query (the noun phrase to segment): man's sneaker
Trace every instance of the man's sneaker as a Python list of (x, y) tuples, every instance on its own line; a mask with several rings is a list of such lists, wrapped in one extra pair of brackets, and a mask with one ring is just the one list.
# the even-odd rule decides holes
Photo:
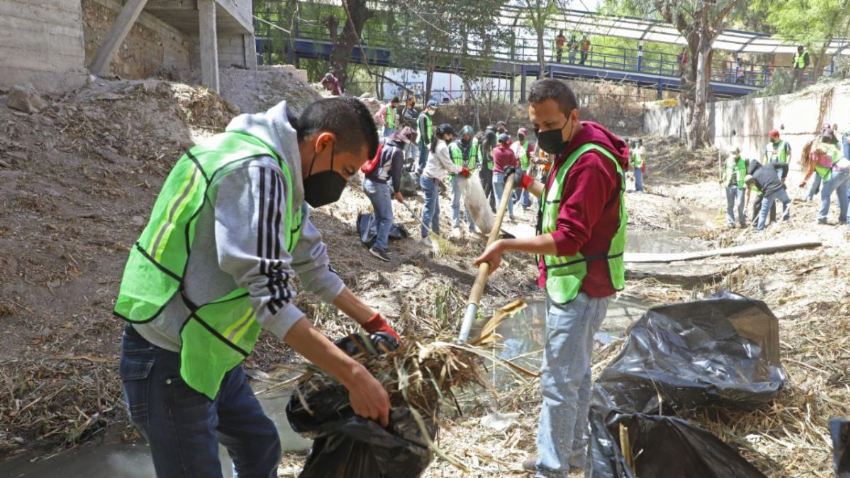
[(537, 469), (536, 467), (537, 457), (530, 457), (522, 462), (522, 467), (524, 471), (531, 473), (536, 473)]
[(434, 245), (429, 237), (426, 237), (422, 238), (421, 243), (425, 246), (430, 248)]
[(377, 258), (386, 262), (390, 262), (390, 259), (386, 252), (375, 247), (373, 247), (369, 249), (370, 253)]
[(450, 233), (450, 237), (455, 238), (460, 238), (462, 235), (461, 229), (458, 227), (453, 227)]

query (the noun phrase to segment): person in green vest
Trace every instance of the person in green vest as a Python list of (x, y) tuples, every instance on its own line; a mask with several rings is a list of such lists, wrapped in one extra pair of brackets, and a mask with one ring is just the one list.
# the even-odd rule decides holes
[[(780, 138), (780, 134), (778, 130), (772, 130), (769, 134), (769, 142), (765, 147), (763, 156), (764, 164), (774, 163), (785, 164), (790, 164), (792, 157), (792, 153), (790, 144)], [(785, 178), (782, 176), (784, 169), (777, 169), (777, 173), (779, 174), (779, 178), (784, 184)]]
[(721, 180), (721, 184), (726, 188), (727, 208), (727, 223), (730, 229), (736, 226), (735, 212), (736, 208), (738, 212), (738, 222), (742, 229), (746, 227), (747, 223), (745, 212), (745, 197), (746, 189), (744, 180), (747, 175), (747, 171), (748, 161), (742, 158), (740, 148), (736, 148), (730, 156), (726, 159), (724, 171)]
[(643, 184), (643, 178), (646, 168), (646, 151), (642, 139), (638, 139), (634, 151), (635, 188), (635, 192), (643, 193), (645, 190)]
[(547, 294), (546, 341), (540, 382), (543, 399), (537, 434), (537, 457), (530, 458), (522, 464), (525, 469), (542, 477), (565, 476), (586, 466), (591, 378), (590, 363), (594, 333), (599, 329), (614, 294), (625, 287), (624, 253), (626, 238), (625, 171), (628, 167), (628, 145), (599, 124), (580, 121), (578, 105), (573, 91), (562, 81), (544, 78), (533, 83), (529, 95), (529, 114), (540, 148), (555, 158), (546, 184), (536, 181), (519, 168), (514, 172), (516, 185), (542, 200), (536, 236), (529, 238), (501, 239), (488, 246), (474, 264), (488, 263), (490, 272), (497, 271), (504, 251), (515, 251), (536, 255), (539, 272), (537, 283)]
[(381, 107), (374, 117), (376, 121), (383, 129), (383, 137), (387, 137), (393, 134), (399, 127), (399, 123), (398, 106), (400, 102), (399, 97), (393, 97), (390, 102), (390, 103)]
[[(527, 128), (519, 128), (517, 132), (518, 141), (512, 144), (511, 149), (518, 160), (523, 171), (527, 174), (531, 175), (532, 169), (531, 159), (533, 157), (535, 146), (527, 139), (528, 133)], [(530, 194), (526, 189), (516, 200), (518, 202), (521, 198), (523, 210), (527, 211), (531, 205)]]
[(429, 149), (433, 135), (434, 128), (432, 115), (433, 116), (437, 109), (437, 102), (432, 100), (427, 103), (427, 107), (419, 116), (417, 121), (418, 129), (419, 145), (420, 149), (419, 154), (419, 166), (417, 172), (420, 177), (424, 170), (429, 156)]
[(563, 53), (566, 47), (566, 38), (562, 30), (560, 30), (558, 35), (555, 40), (555, 44), (556, 62), (561, 63), (562, 61)]
[[(478, 163), (482, 160), (481, 151), (478, 139), (474, 137), (474, 130), (470, 125), (466, 125), (461, 129), (459, 138), (449, 144), (449, 151), (452, 162), (461, 168), (465, 168), (471, 173), (476, 171)], [(468, 180), (458, 174), (450, 173), (452, 196), (452, 216), (453, 224), (452, 235), (457, 236), (460, 234), (460, 227), (461, 219), (460, 208), (462, 200), (462, 193), (460, 181)], [(469, 226), (470, 233), (476, 233), (478, 229), (469, 213), (468, 209), (464, 207), (465, 218)]]
[(798, 47), (793, 60), (792, 67), (792, 81), (790, 86), (789, 93), (793, 92), (801, 85), (805, 70), (810, 65), (810, 58), (809, 53), (803, 45), (798, 46)]
[(330, 266), (326, 246), (309, 217), (311, 210), (338, 200), (349, 180), (377, 150), (377, 130), (369, 110), (356, 98), (338, 97), (318, 100), (294, 118), (283, 101), (264, 113), (240, 115), (231, 121), (225, 132), (200, 142), (175, 163), (155, 202), (146, 227), (130, 252), (115, 304), (115, 314), (126, 321), (119, 368), (130, 419), (148, 441), (157, 477), (223, 477), (218, 448), (223, 444), (233, 461), (236, 477), (276, 477), (282, 450), (275, 425), (264, 413), (240, 364), (253, 351), (261, 330), (266, 330), (347, 387), (354, 413), (387, 425), (390, 405), (386, 391), (364, 366), (343, 352), (317, 330), (295, 303), (297, 275), (300, 287), (339, 309), (369, 332), (399, 337), (382, 317), (353, 295)]

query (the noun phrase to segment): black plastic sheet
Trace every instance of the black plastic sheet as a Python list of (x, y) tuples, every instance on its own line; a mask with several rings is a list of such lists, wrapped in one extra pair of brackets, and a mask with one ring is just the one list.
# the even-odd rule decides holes
[[(785, 375), (779, 360), (778, 320), (763, 302), (725, 292), (704, 300), (652, 308), (631, 327), (623, 350), (603, 371), (595, 385), (590, 415), (591, 435), (589, 458), (590, 478), (765, 478), (762, 474), (735, 451), (710, 433), (683, 420), (663, 415), (677, 409), (690, 409), (711, 406), (749, 410), (771, 401), (784, 385)], [(629, 448), (634, 459), (634, 471), (628, 469), (621, 449), (620, 425), (628, 430)]]
[[(360, 213), (357, 218), (357, 229), (361, 242), (367, 247), (371, 247), (375, 242), (377, 234), (377, 221), (372, 213)], [(393, 223), (390, 229), (389, 238), (391, 240), (403, 239), (409, 237), (409, 233), (403, 225), (397, 223)]]
[(831, 437), (833, 444), (833, 458), (835, 471), (837, 478), (850, 478), (850, 421), (843, 419), (832, 418), (829, 423), (829, 428)]
[[(355, 415), (350, 405), (348, 392), (341, 384), (328, 384), (315, 376), (297, 385), (298, 389), (293, 395), (287, 407), (287, 417), (293, 429), (301, 435), (314, 440), (313, 446), (299, 478), (416, 478), (426, 469), (432, 459), (432, 455), (421, 429), (413, 418), (409, 409), (395, 406), (391, 411), (389, 427), (385, 429), (379, 423)], [(362, 337), (354, 336), (354, 340), (360, 342), (360, 347), (356, 346), (350, 336), (337, 341), (336, 345), (350, 355), (354, 355), (363, 350)], [(369, 336), (376, 350), (380, 350), (379, 343), (391, 350), (397, 347), (398, 343), (384, 332)], [(432, 440), (436, 437), (437, 425), (425, 417), (426, 427)], [(305, 409), (299, 397), (299, 391), (310, 410)]]
[[(601, 413), (591, 413), (591, 441), (589, 467), (589, 477), (596, 478), (766, 478), (762, 473), (714, 435), (683, 420), (672, 417), (643, 414), (622, 414), (613, 412), (606, 421)], [(620, 425), (628, 429), (629, 445), (634, 461), (634, 473), (627, 467), (620, 449)]]
[(630, 328), (626, 344), (620, 354), (605, 368), (597, 381), (598, 388), (594, 405), (626, 412), (659, 413), (659, 398), (666, 413), (672, 410), (716, 405), (726, 408), (753, 409), (772, 400), (784, 386), (785, 374), (779, 359), (779, 321), (763, 302), (728, 293), (723, 293), (704, 300), (652, 308)]

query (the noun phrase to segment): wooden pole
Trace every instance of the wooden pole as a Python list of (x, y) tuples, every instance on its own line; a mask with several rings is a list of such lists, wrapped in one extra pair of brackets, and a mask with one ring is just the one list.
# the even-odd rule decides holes
[(90, 72), (95, 76), (103, 75), (107, 71), (112, 59), (120, 46), (130, 31), (147, 2), (147, 0), (129, 0), (124, 6), (118, 16), (111, 28), (105, 40), (96, 53), (89, 67)]

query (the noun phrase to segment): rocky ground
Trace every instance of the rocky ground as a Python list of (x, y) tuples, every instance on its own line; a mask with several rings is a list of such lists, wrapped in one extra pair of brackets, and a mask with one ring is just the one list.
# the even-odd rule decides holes
[[(97, 82), (76, 94), (48, 99), (40, 113), (27, 114), (0, 107), (0, 264), (6, 273), (0, 276), (0, 332), (5, 340), (0, 352), (0, 458), (92, 443), (104, 435), (130, 434), (122, 407), (117, 364), (122, 323), (110, 314), (128, 249), (142, 229), (158, 189), (173, 162), (192, 142), (219, 131), (239, 110), (211, 92), (168, 82)], [(835, 225), (836, 210), (831, 213), (832, 226), (814, 226), (816, 205), (794, 201), (791, 221), (769, 227), (765, 234), (724, 227), (725, 194), (717, 182), (716, 151), (689, 152), (672, 140), (646, 139), (649, 152), (647, 194), (627, 194), (631, 234), (642, 250), (669, 250), (676, 241), (693, 248), (712, 248), (783, 237), (819, 238), (822, 248), (743, 259), (706, 260), (718, 273), (687, 283), (632, 273), (622, 297), (658, 304), (687, 300), (727, 288), (765, 301), (781, 320), (782, 358), (789, 378), (786, 388), (772, 405), (751, 413), (716, 410), (683, 413), (731, 444), (770, 477), (829, 476), (831, 447), (825, 425), (830, 416), (847, 416), (848, 330), (848, 258), (846, 228)], [(358, 295), (384, 314), (406, 334), (418, 337), (454, 334), (476, 272), (471, 261), (484, 247), (483, 237), (457, 237), (431, 250), (411, 238), (391, 243), (392, 263), (377, 262), (359, 242), (355, 229), (357, 213), (369, 211), (369, 203), (355, 179), (339, 203), (314, 211), (314, 222), (325, 235), (334, 267)], [(523, 380), (504, 390), (494, 408), (519, 415), (502, 431), (480, 425), (483, 409), (475, 406), (462, 416), (450, 411), (444, 412), (439, 446), (466, 471), (438, 457), (426, 473), (426, 477), (503, 476), (519, 474), (519, 464), (533, 449), (540, 396), (534, 380)], [(510, 253), (490, 282), (482, 306), (488, 312), (519, 297), (534, 300), (536, 269), (530, 258)], [(245, 368), (262, 371), (301, 363), (286, 347), (265, 334)], [(353, 330), (348, 322), (304, 293), (296, 300), (333, 339)], [(597, 349), (593, 370), (598, 372), (623, 343), (617, 338)], [(304, 456), (288, 453), (281, 466), (281, 476), (296, 476)], [(416, 235), (418, 222), (396, 204), (396, 219)], [(443, 232), (450, 231), (448, 197), (442, 200)], [(532, 210), (519, 220), (530, 225), (534, 216)], [(421, 213), (421, 199), (411, 199), (414, 209)], [(254, 105), (267, 104), (253, 96)]]

